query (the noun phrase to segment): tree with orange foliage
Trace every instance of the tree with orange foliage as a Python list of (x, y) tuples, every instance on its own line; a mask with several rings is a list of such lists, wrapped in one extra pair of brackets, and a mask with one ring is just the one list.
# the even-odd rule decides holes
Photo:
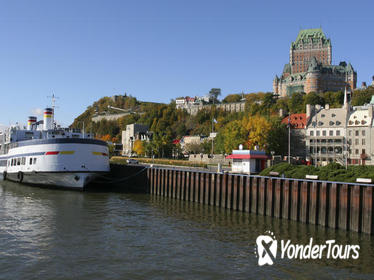
[(107, 142), (111, 141), (111, 136), (108, 134), (102, 136), (100, 137), (99, 135), (98, 139), (103, 141)]
[(256, 115), (246, 120), (246, 129), (248, 133), (247, 145), (250, 150), (254, 149), (256, 145), (260, 147), (259, 148), (263, 150), (267, 150), (268, 146), (268, 138), (269, 132), (271, 129), (271, 124), (266, 118), (259, 115)]
[(142, 155), (144, 155), (145, 151), (145, 148), (142, 141), (139, 139), (137, 139), (134, 143), (133, 151), (139, 156)]

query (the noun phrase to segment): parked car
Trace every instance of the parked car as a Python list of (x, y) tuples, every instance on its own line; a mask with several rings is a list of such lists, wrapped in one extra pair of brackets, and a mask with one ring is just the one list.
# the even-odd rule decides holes
[(127, 159), (127, 163), (130, 164), (138, 164), (139, 162), (137, 160), (133, 159)]

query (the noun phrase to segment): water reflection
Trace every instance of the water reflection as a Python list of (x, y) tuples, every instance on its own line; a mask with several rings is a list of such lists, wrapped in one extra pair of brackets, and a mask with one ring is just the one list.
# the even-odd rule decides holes
[[(151, 278), (170, 279), (206, 279), (295, 278), (342, 278), (373, 279), (374, 273), (371, 263), (374, 259), (374, 243), (371, 236), (336, 230), (228, 210), (206, 205), (149, 195), (66, 191), (28, 187), (8, 182), (0, 182), (0, 278), (9, 279), (13, 278), (86, 279), (147, 279)], [(314, 237), (316, 243), (323, 243), (329, 239), (335, 239), (342, 244), (359, 244), (361, 247), (359, 260), (338, 261), (328, 260), (299, 261), (277, 260), (274, 266), (258, 267), (254, 251), (255, 240), (259, 234), (263, 234), (267, 230), (272, 230), (278, 239), (291, 239), (293, 243), (308, 243), (310, 237)]]

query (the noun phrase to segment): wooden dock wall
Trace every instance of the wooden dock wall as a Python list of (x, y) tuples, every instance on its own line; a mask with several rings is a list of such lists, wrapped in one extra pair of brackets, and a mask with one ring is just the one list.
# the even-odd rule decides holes
[(207, 204), (234, 210), (285, 219), (328, 227), (373, 234), (373, 204), (374, 200), (373, 185), (322, 181), (305, 180), (256, 176), (225, 174), (200, 171), (190, 171), (174, 169), (152, 167), (147, 169), (147, 189), (150, 194)]

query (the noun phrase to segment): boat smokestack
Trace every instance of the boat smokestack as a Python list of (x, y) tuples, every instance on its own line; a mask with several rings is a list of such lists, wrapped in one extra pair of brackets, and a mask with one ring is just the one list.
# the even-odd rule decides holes
[(36, 122), (37, 122), (37, 118), (33, 116), (30, 116), (28, 117), (27, 130), (35, 130)]
[(43, 126), (43, 130), (48, 130), (53, 129), (53, 109), (51, 108), (46, 108), (44, 111), (44, 117)]

